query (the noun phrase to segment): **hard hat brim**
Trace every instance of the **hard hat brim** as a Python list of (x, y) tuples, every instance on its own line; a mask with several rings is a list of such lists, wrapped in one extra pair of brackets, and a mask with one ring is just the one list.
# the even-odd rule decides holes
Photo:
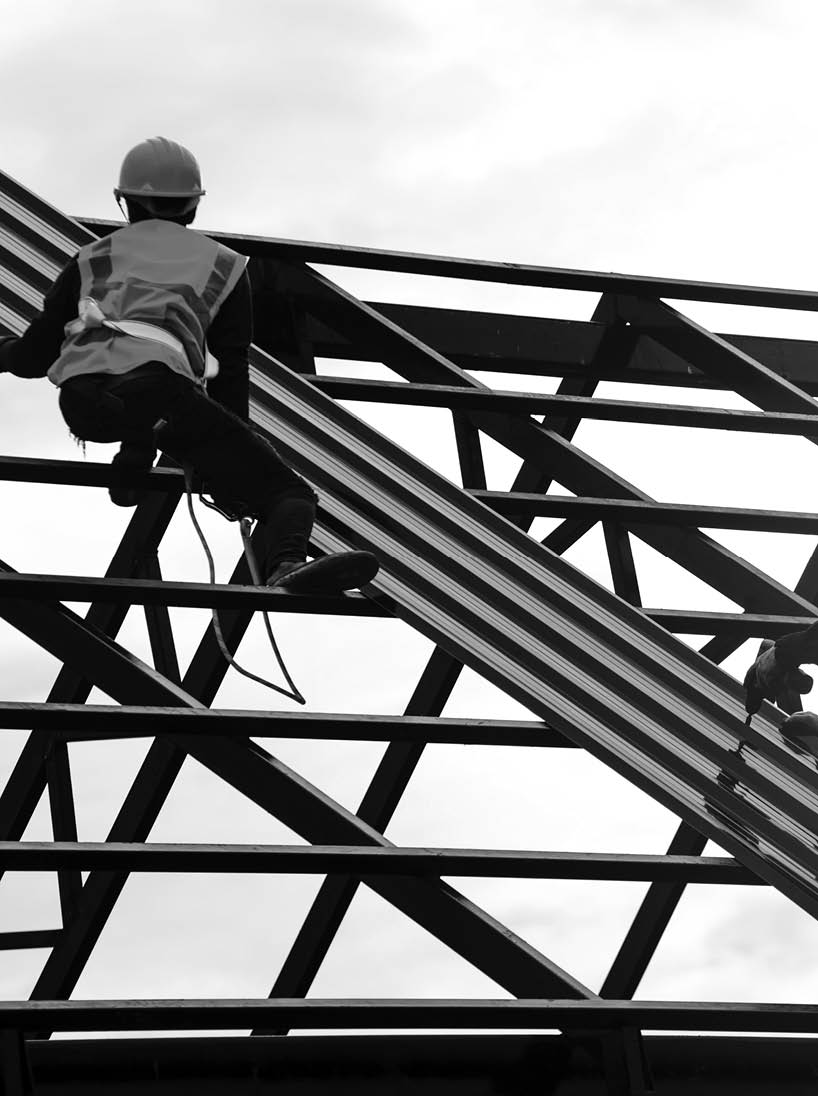
[(153, 190), (147, 191), (143, 189), (122, 187), (115, 187), (113, 192), (115, 197), (128, 197), (148, 199), (159, 198), (187, 198), (200, 197), (206, 194), (206, 189), (191, 189), (178, 191), (164, 190)]

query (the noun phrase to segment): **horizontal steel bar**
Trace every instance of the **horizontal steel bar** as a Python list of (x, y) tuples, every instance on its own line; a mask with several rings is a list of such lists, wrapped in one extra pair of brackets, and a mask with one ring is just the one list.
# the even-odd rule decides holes
[(349, 846), (319, 846), (97, 843), (57, 841), (53, 842), (0, 842), (0, 867), (5, 871), (47, 871), (67, 868), (137, 872), (329, 874), (465, 876), (470, 877), (649, 881), (752, 885), (767, 885), (733, 858), (713, 857), (432, 848), (422, 847), (408, 848)]
[(442, 1000), (275, 998), (271, 999), (0, 1001), (0, 1029), (36, 1030), (46, 1027), (60, 1031), (242, 1029), (257, 1026), (303, 1029), (478, 1028), (499, 1029), (612, 1029), (627, 1027), (649, 1030), (818, 1032), (818, 1005), (696, 1001), (690, 1002), (578, 999)]
[[(677, 354), (629, 327), (620, 332), (621, 345), (612, 353), (602, 345), (612, 334), (608, 323), (547, 318), (379, 302), (365, 302), (370, 307), (439, 352), (463, 370), (559, 377), (578, 376), (640, 384), (675, 385), (688, 388), (723, 389), (730, 387), (716, 377), (690, 369), (689, 363)], [(720, 338), (814, 395), (818, 389), (814, 366), (817, 344), (807, 340), (724, 334)], [(379, 361), (378, 353), (364, 341), (345, 337), (314, 317), (308, 316), (306, 335), (316, 357)]]
[[(0, 455), (0, 480), (96, 487), (108, 487), (111, 482), (111, 464), (95, 462), (40, 459)], [(155, 467), (146, 477), (134, 479), (134, 484), (152, 490), (178, 491), (184, 484), (184, 473), (179, 469)]]
[(566, 414), (585, 419), (789, 435), (818, 436), (818, 424), (812, 415), (778, 412), (770, 413), (564, 395), (502, 390), (484, 390), (405, 382), (361, 380), (351, 377), (325, 377), (303, 374), (305, 379), (336, 399), (407, 405), (445, 407), (450, 409), (511, 411), (520, 414)]
[(708, 528), (722, 528), (807, 534), (818, 533), (818, 514), (814, 513), (664, 503), (592, 497), (569, 497), (521, 492), (507, 492), (473, 489), (468, 492), (500, 513), (524, 513), (540, 516), (579, 519), (613, 520), (621, 524), (658, 524), (691, 525)]
[(0, 933), (0, 951), (45, 948), (51, 948), (60, 937), (62, 929), (57, 928), (53, 929), (13, 931)]
[(729, 613), (705, 612), (671, 609), (647, 609), (643, 610), (646, 615), (672, 632), (695, 635), (720, 635), (750, 638), (777, 638), (807, 626), (815, 621), (815, 616), (771, 615), (748, 613)]
[(574, 744), (543, 723), (535, 721), (467, 719), (437, 717), (296, 713), (218, 709), (184, 709), (167, 707), (94, 705), (60, 703), (0, 702), (0, 728), (36, 728), (46, 731), (63, 732), (81, 737), (157, 736), (189, 733), (297, 739), (442, 743), (574, 748)]
[[(413, 253), (229, 233), (207, 231), (207, 235), (246, 255), (290, 261), (429, 275), (433, 276), (603, 293), (630, 294), (818, 311), (818, 295), (814, 292), (589, 271)], [(96, 234), (103, 235), (122, 227), (121, 222), (79, 218), (79, 224)]]
[(338, 595), (294, 595), (269, 587), (244, 586), (186, 582), (31, 574), (16, 573), (0, 573), (0, 597), (116, 604), (133, 604), (226, 609), (248, 609), (271, 612), (312, 613), (348, 616), (387, 617), (391, 615), (384, 606), (358, 593)]

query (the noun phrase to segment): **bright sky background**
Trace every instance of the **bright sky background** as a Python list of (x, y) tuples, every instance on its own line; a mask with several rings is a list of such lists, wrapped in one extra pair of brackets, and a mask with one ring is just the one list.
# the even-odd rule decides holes
[[(159, 133), (187, 144), (200, 159), (207, 188), (197, 227), (490, 259), (807, 289), (815, 288), (814, 44), (818, 35), (818, 7), (806, 0), (327, 0), (145, 0), (137, 6), (82, 0), (0, 0), (1, 168), (68, 214), (116, 217), (112, 191), (125, 150)], [(672, 817), (580, 752), (437, 748), (429, 749), (387, 836), (401, 844), (663, 852), (676, 826)], [(75, 993), (87, 997), (265, 996), (317, 884), (305, 878), (215, 878), (134, 877)], [(809, 917), (764, 888), (691, 888), (639, 993), (648, 998), (814, 1000), (818, 933)], [(586, 424), (576, 443), (660, 500), (813, 510), (814, 448), (801, 440), (703, 437), (685, 431)], [(401, 712), (431, 648), (397, 622), (300, 620), (280, 621), (284, 646), (312, 711)], [(499, 989), (367, 891), (361, 892), (314, 988), (322, 996), (498, 996)], [(644, 889), (637, 885), (464, 882), (458, 886), (593, 989), (598, 988)], [(98, 491), (1, 486), (5, 515), (0, 556), (20, 570), (100, 574), (128, 519)], [(288, 841), (293, 836), (189, 761), (152, 836), (163, 840)], [(590, 318), (593, 297), (332, 271), (346, 285), (366, 297), (555, 316)], [(102, 839), (146, 747), (137, 744), (77, 746), (73, 754), (81, 839)], [(77, 459), (49, 385), (2, 378), (3, 452)], [(382, 750), (376, 746), (272, 743), (270, 749), (344, 804), (355, 809)], [(454, 475), (454, 448), (443, 413), (357, 409), (446, 474)], [(53, 927), (59, 916), (52, 879), (7, 877), (0, 886), (0, 930)], [(4, 624), (0, 636), (7, 699), (44, 700), (56, 666)], [(637, 544), (644, 601), (650, 606), (730, 607)], [(716, 329), (818, 338), (815, 316), (687, 305), (687, 312)], [(810, 538), (724, 534), (719, 538), (792, 585), (812, 550)], [(466, 672), (445, 714), (514, 717), (520, 709)], [(205, 566), (186, 520), (178, 519), (161, 556), (167, 576), (201, 581)], [(27, 996), (44, 954), (0, 952), (0, 997)], [(219, 705), (269, 707), (268, 695), (229, 675)], [(567, 557), (607, 583), (596, 533)], [(508, 488), (517, 464), (488, 445), (490, 487)], [(210, 521), (223, 578), (236, 555), (235, 532)], [(181, 655), (193, 651), (203, 614), (178, 612)], [(242, 648), (244, 660), (263, 670), (266, 656), (256, 634)], [(23, 737), (2, 737), (0, 771), (9, 770)], [(144, 651), (144, 630), (134, 613), (121, 638)], [(655, 399), (649, 391), (609, 386), (599, 394)], [(704, 403), (704, 395), (664, 390), (662, 399)], [(505, 379), (503, 387), (553, 387), (549, 381)], [(750, 657), (749, 646), (727, 666), (739, 674)], [(28, 836), (49, 835), (41, 809)], [(109, 459), (111, 447), (88, 446), (91, 459)]]

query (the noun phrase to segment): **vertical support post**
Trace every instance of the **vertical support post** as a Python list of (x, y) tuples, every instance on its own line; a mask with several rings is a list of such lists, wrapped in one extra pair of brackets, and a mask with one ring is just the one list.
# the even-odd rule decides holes
[(607, 521), (602, 523), (615, 593), (637, 607), (642, 604), (633, 554), (628, 530), (619, 523)]
[(610, 1096), (650, 1096), (655, 1090), (641, 1032), (633, 1028), (623, 1028), (622, 1030), (603, 1033), (601, 1040), (601, 1054), (606, 1086)]
[(466, 489), (472, 488), (485, 490), (487, 486), (483, 457), (479, 431), (466, 414), (452, 410), (452, 416), (460, 468), (462, 485)]
[(34, 1091), (33, 1081), (23, 1032), (13, 1029), (0, 1030), (0, 1059), (2, 1063), (2, 1096), (30, 1096)]

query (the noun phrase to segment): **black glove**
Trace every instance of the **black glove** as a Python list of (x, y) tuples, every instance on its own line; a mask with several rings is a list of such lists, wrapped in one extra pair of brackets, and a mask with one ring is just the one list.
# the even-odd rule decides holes
[[(794, 713), (800, 709), (800, 694), (808, 693), (812, 689), (813, 679), (799, 668), (793, 643), (786, 644), (783, 649), (770, 640), (763, 640), (756, 660), (747, 672), (743, 683), (746, 693), (746, 710), (751, 715), (758, 711), (763, 699), (768, 699), (788, 713)], [(800, 638), (802, 633), (794, 633), (784, 639), (791, 640), (796, 636)], [(810, 629), (803, 634), (812, 633)], [(808, 637), (812, 642), (812, 634)]]

